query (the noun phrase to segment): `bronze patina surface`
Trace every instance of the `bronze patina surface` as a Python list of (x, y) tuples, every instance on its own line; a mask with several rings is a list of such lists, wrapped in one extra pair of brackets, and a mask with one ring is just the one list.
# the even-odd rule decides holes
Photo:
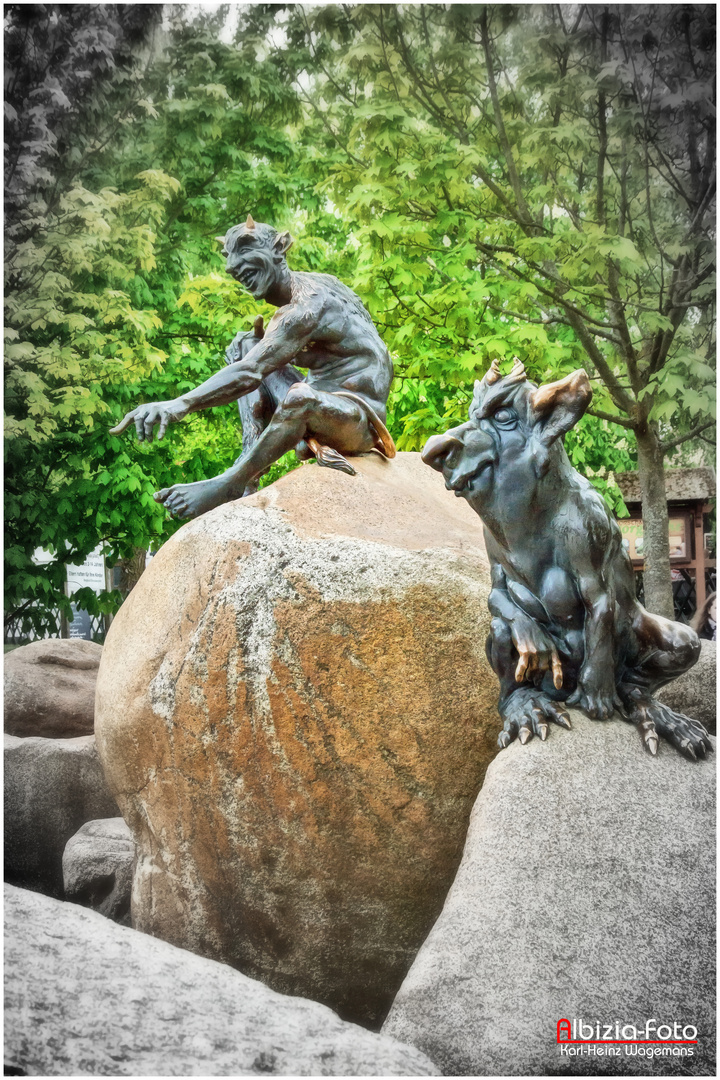
[[(304, 460), (315, 456), (319, 464), (354, 473), (344, 456), (377, 450), (392, 458), (396, 450), (385, 426), (387, 397), (394, 372), (390, 356), (370, 317), (357, 295), (332, 275), (290, 271), (285, 258), (293, 238), (249, 217), (246, 223), (232, 227), (222, 239), (228, 273), (258, 298), (279, 308), (265, 329), (259, 317), (252, 331), (238, 334), (226, 353), (226, 367), (194, 389), (173, 400), (141, 405), (129, 412), (111, 432), (116, 435), (134, 424), (139, 440), (152, 440), (155, 425), (159, 425), (157, 437), (162, 439), (169, 423), (180, 421), (190, 413), (238, 400), (243, 427), (243, 452), (233, 466), (216, 477), (196, 483), (173, 485), (154, 494), (178, 518), (191, 518), (256, 489), (258, 477), (291, 448)], [(308, 372), (305, 376), (292, 363), (293, 359)]]
[(467, 500), (483, 520), (493, 586), (488, 602), (493, 619), (487, 645), (488, 658), (500, 681), (501, 748), (517, 737), (524, 744), (534, 735), (546, 739), (550, 721), (569, 727), (570, 721), (562, 702), (578, 707), (593, 719), (607, 720), (615, 709), (637, 726), (647, 750), (656, 754), (660, 735), (692, 759), (712, 748), (703, 725), (655, 700), (653, 692), (695, 664), (701, 647), (692, 628), (650, 613), (636, 600), (633, 567), (623, 546), (619, 528), (595, 488), (572, 467), (563, 446), (563, 436), (583, 415), (593, 394), (585, 371), (579, 369), (560, 381), (539, 387), (528, 380), (523, 365), (517, 360), (509, 375), (502, 377), (496, 362), (476, 387), (467, 423), (428, 440), (422, 459), (445, 476), (446, 487)]

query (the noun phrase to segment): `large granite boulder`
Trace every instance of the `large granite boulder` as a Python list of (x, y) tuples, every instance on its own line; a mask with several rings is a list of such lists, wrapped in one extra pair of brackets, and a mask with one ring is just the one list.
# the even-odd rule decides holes
[(63, 852), (68, 841), (85, 822), (93, 819), (118, 816), (118, 806), (106, 786), (93, 735), (66, 739), (22, 738), (6, 735), (4, 751), (5, 855), (5, 881), (59, 898), (63, 896)]
[(94, 729), (94, 710), (96, 679), (103, 646), (92, 642), (76, 639), (46, 639), (18, 648), (4, 656), (4, 724), (6, 733), (17, 736), (39, 736), (51, 738), (69, 738), (92, 734)]
[[(493, 761), (473, 812), (462, 864), (443, 910), (396, 998), (383, 1031), (424, 1050), (447, 1075), (715, 1075), (715, 761), (689, 762), (663, 742), (655, 759), (643, 750), (636, 730), (620, 721), (594, 722), (573, 710), (571, 732), (554, 728), (547, 742), (514, 743)], [(612, 1037), (648, 1039), (692, 1039), (697, 1028), (697, 1042), (684, 1045), (557, 1044), (559, 1021), (569, 1019), (574, 1039), (603, 1037)]]
[(89, 907), (123, 925), (130, 925), (130, 908), (135, 846), (130, 829), (120, 816), (86, 822), (68, 841), (63, 854), (62, 863), (65, 900)]
[(683, 713), (703, 723), (711, 734), (716, 734), (717, 688), (717, 662), (716, 641), (700, 640), (701, 652), (697, 663), (682, 675), (665, 686), (656, 695), (658, 699), (675, 711)]
[(419, 1051), (340, 1020), (327, 1007), (305, 1000), (282, 996), (222, 964), (196, 956), (103, 918), (101, 914), (7, 886), (5, 894), (5, 1075), (143, 1076), (352, 1075), (438, 1075), (432, 1063)]
[(307, 464), (254, 496), (218, 508), (183, 527), (158, 553), (116, 617), (106, 640), (98, 682), (95, 729), (106, 776), (139, 847), (133, 891), (133, 925), (192, 951), (219, 959), (283, 992), (312, 997), (363, 1023), (378, 1023), (440, 909), (460, 859), (469, 813), (497, 744), (496, 682), (485, 657), (489, 575), (480, 522), (465, 503), (447, 496), (441, 477), (422, 465), (417, 454), (401, 454), (391, 462), (374, 453), (354, 460), (357, 477)]

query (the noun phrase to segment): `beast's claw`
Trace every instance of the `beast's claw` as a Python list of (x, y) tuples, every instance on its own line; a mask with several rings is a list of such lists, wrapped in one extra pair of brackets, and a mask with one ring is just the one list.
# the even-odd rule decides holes
[(549, 737), (550, 721), (569, 729), (571, 726), (569, 718), (559, 703), (551, 699), (537, 687), (525, 686), (514, 691), (503, 701), (500, 710), (504, 723), (503, 729), (498, 738), (498, 745), (505, 749), (516, 737), (523, 746), (536, 734), (543, 743)]
[(685, 739), (680, 741), (680, 749), (689, 757), (693, 760), (697, 760), (697, 756), (694, 748), (689, 739)]
[(644, 744), (651, 754), (656, 754), (659, 738), (664, 738), (685, 756), (694, 761), (704, 758), (708, 750), (712, 751), (712, 743), (703, 725), (695, 719), (673, 711), (669, 707), (653, 698), (636, 687), (621, 687), (623, 698), (625, 702), (625, 717), (637, 725)]

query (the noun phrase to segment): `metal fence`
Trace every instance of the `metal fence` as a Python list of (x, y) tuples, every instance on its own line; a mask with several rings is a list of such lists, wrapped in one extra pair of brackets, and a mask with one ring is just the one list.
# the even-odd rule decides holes
[(73, 622), (68, 624), (61, 619), (60, 613), (56, 611), (57, 625), (58, 629), (56, 634), (46, 634), (38, 635), (21, 615), (5, 624), (4, 634), (4, 645), (23, 645), (49, 637), (82, 638), (100, 643), (104, 643), (107, 630), (105, 615), (93, 616), (84, 611), (78, 611)]
[[(696, 585), (694, 576), (686, 569), (679, 569), (679, 577), (672, 582), (675, 617), (679, 622), (690, 623), (697, 610)], [(705, 570), (706, 597), (716, 591), (716, 568), (712, 567)], [(644, 588), (642, 572), (636, 572), (636, 594), (640, 603), (644, 603)]]

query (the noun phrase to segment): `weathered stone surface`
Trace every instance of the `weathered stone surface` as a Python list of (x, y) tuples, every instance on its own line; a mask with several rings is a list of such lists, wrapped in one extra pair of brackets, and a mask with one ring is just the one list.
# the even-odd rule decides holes
[[(396, 998), (383, 1031), (424, 1050), (447, 1075), (714, 1075), (715, 1001), (715, 764), (712, 758), (693, 764), (663, 743), (656, 759), (643, 750), (636, 730), (620, 721), (594, 722), (573, 710), (573, 731), (554, 728), (547, 742), (514, 743), (493, 761), (474, 809), (463, 860), (443, 910)], [(626, 1056), (565, 1056), (556, 1043), (557, 1023), (563, 1018), (622, 1025), (695, 1025), (699, 1037), (693, 1058)]]
[(68, 841), (63, 854), (62, 863), (65, 899), (74, 903), (89, 907), (123, 925), (130, 925), (130, 906), (135, 849), (135, 844), (130, 829), (120, 816), (86, 822)]
[(103, 646), (88, 641), (72, 639), (48, 639), (34, 642), (6, 654), (4, 668), (4, 732), (17, 736), (39, 736), (51, 738), (69, 738), (92, 734), (94, 729), (94, 710), (96, 679)]
[(484, 656), (489, 576), (479, 521), (465, 504), (448, 496), (440, 477), (421, 465), (417, 454), (401, 454), (391, 463), (374, 454), (355, 459), (356, 477), (308, 464), (253, 497), (220, 507), (183, 527), (158, 553), (118, 615), (107, 638), (98, 682), (96, 732), (106, 775), (139, 846), (133, 893), (133, 925), (196, 952), (224, 961), (284, 992), (301, 994), (337, 1008), (344, 1017), (374, 1024), (383, 1015), (443, 902), (460, 858), (469, 812), (497, 743), (496, 682)]
[(63, 896), (62, 857), (67, 841), (86, 821), (103, 817), (116, 817), (119, 808), (106, 787), (93, 735), (68, 739), (22, 738), (6, 735), (4, 756), (5, 842), (5, 881), (57, 897)]
[(675, 711), (683, 713), (702, 722), (711, 734), (716, 734), (717, 686), (717, 664), (716, 641), (701, 640), (701, 655), (696, 665), (664, 687), (656, 694), (657, 698)]
[(222, 964), (196, 956), (103, 918), (98, 913), (6, 886), (5, 903), (5, 1063), (26, 1075), (160, 1076), (297, 1075), (438, 1075), (432, 1063), (419, 1051), (340, 1020), (326, 1007), (306, 1000), (282, 996)]

